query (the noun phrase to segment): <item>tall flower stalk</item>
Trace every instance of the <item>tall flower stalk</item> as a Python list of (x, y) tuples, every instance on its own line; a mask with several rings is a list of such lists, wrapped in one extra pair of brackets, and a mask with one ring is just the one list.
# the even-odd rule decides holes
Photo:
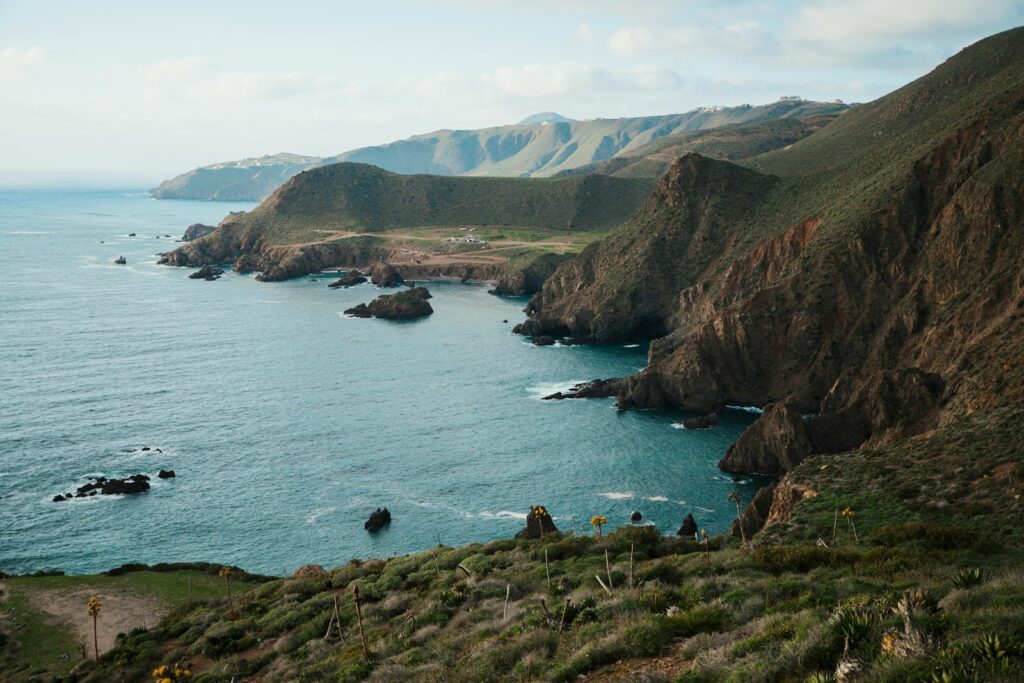
[(97, 620), (101, 609), (102, 603), (96, 596), (91, 596), (87, 604), (87, 614), (92, 618), (93, 624), (94, 646), (94, 655), (97, 662), (99, 661), (98, 642), (98, 635)]

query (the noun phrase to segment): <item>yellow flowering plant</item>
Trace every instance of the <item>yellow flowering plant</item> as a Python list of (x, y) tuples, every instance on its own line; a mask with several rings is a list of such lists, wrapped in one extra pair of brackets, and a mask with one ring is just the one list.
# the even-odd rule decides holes
[(590, 521), (590, 525), (596, 528), (598, 536), (602, 536), (602, 527), (607, 524), (607, 520), (606, 516), (602, 515), (594, 515)]

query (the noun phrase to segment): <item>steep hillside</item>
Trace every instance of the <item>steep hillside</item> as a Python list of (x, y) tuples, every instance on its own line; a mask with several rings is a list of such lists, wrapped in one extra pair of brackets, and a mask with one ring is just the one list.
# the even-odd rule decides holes
[[(201, 265), (209, 263), (235, 263), (237, 269), (264, 271), (261, 279), (284, 279), (331, 267), (360, 266), (389, 257), (378, 234), (390, 229), (432, 226), (514, 227), (578, 233), (606, 230), (627, 219), (649, 195), (653, 180), (592, 175), (560, 179), (472, 178), (394, 174), (366, 164), (340, 163), (305, 171), (285, 184), (252, 212), (229, 215), (214, 232), (165, 255), (161, 262), (173, 265)], [(491, 279), (499, 273), (494, 270), (469, 276)]]
[(601, 162), (559, 172), (556, 177), (594, 173), (626, 177), (645, 177), (662, 176), (668, 171), (673, 161), (686, 153), (694, 152), (713, 159), (734, 160), (746, 159), (777, 149), (787, 147), (815, 132), (835, 119), (838, 114), (797, 118), (784, 118), (750, 124), (724, 126), (706, 130), (666, 135), (644, 145)]
[(163, 183), (153, 191), (157, 198), (220, 199), (240, 199), (261, 200), (292, 175), (315, 166), (347, 161), (371, 164), (393, 172), (412, 174), (506, 176), (551, 176), (560, 171), (598, 162), (635, 150), (662, 136), (738, 124), (829, 114), (845, 110), (847, 105), (796, 100), (782, 100), (768, 105), (721, 108), (701, 108), (681, 114), (628, 118), (576, 121), (548, 112), (528, 118), (519, 124), (475, 130), (442, 130), (383, 145), (356, 149), (325, 159), (285, 155), (218, 164), (194, 170)]
[(571, 336), (597, 342), (656, 336), (645, 371), (610, 384), (623, 406), (714, 410), (726, 404), (768, 406), (764, 414), (722, 459), (724, 470), (781, 475), (812, 453), (834, 453), (954, 426), (967, 414), (1021, 403), (1024, 395), (1024, 59), (1024, 28), (989, 37), (955, 56), (928, 75), (875, 102), (852, 109), (815, 135), (782, 149), (735, 164), (690, 154), (675, 163), (645, 207), (629, 222), (555, 272), (529, 306), (531, 316), (519, 332)]
[(240, 161), (220, 163), (195, 169), (162, 183), (151, 191), (151, 195), (158, 199), (195, 199), (229, 201), (257, 200), (267, 196), (288, 179), (303, 170), (320, 164), (322, 160), (318, 157), (309, 157), (290, 154), (277, 155), (246, 159)]

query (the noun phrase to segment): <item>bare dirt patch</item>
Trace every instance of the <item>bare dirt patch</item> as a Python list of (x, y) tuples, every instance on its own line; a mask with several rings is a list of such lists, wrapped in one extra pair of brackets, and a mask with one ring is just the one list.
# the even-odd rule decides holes
[(86, 606), (90, 597), (95, 596), (101, 600), (102, 606), (97, 622), (98, 645), (101, 654), (113, 648), (117, 635), (138, 627), (146, 628), (154, 625), (168, 612), (168, 606), (157, 600), (143, 597), (130, 592), (105, 589), (91, 589), (87, 586), (70, 589), (34, 590), (28, 596), (34, 608), (44, 612), (71, 626), (79, 640), (91, 651), (93, 642), (93, 620), (86, 612)]

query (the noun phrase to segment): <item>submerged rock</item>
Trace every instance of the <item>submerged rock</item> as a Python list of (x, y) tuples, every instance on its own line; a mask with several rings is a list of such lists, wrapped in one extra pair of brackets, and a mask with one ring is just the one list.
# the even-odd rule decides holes
[(526, 527), (517, 533), (515, 538), (520, 539), (533, 539), (540, 538), (545, 535), (558, 532), (558, 530), (554, 523), (545, 506), (532, 506), (530, 511), (526, 519)]
[(157, 476), (162, 479), (175, 478), (176, 476), (174, 470), (168, 470), (160, 469)]
[(215, 226), (211, 226), (200, 223), (196, 223), (189, 226), (186, 229), (182, 237), (182, 241), (187, 242), (194, 240), (213, 232), (216, 228)]
[(685, 429), (692, 430), (706, 429), (713, 426), (717, 426), (721, 423), (717, 413), (712, 412), (704, 416), (684, 420), (682, 424)]
[(214, 267), (209, 265), (204, 265), (197, 271), (189, 275), (189, 279), (202, 279), (208, 281), (219, 279), (224, 272), (221, 268)]
[(329, 288), (349, 287), (367, 282), (367, 279), (362, 272), (357, 269), (352, 269), (345, 273), (342, 277), (328, 285)]
[(677, 536), (682, 537), (693, 537), (698, 531), (697, 525), (691, 513), (688, 513), (677, 532)]
[(382, 508), (377, 508), (370, 516), (364, 524), (364, 528), (368, 531), (372, 532), (376, 532), (380, 530), (391, 523), (391, 514), (387, 507)]
[(74, 494), (70, 493), (54, 496), (52, 501), (59, 502), (73, 498), (82, 498), (99, 494), (104, 495), (131, 494), (148, 491), (150, 487), (150, 478), (143, 474), (138, 474), (119, 479), (109, 479), (105, 477), (96, 477), (89, 482), (77, 488)]

